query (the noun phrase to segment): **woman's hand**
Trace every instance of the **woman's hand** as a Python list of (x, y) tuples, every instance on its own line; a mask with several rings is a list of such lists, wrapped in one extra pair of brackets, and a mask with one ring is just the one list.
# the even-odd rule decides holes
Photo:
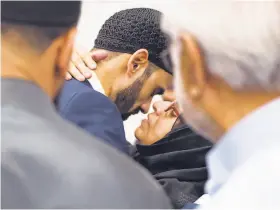
[(172, 102), (170, 101), (157, 101), (153, 104), (153, 108), (156, 114), (159, 115), (165, 110), (169, 107)]
[(97, 50), (89, 52), (86, 52), (82, 50), (80, 50), (76, 48), (73, 53), (72, 56), (68, 72), (66, 74), (66, 80), (70, 80), (70, 79), (74, 78), (80, 81), (84, 81), (85, 79), (89, 79), (92, 75), (92, 70), (96, 69), (97, 63), (97, 62), (102, 60), (106, 58), (109, 54), (104, 50)]
[(135, 134), (136, 138), (138, 139), (140, 143), (146, 145), (150, 145), (156, 142), (157, 142), (166, 136), (171, 130), (178, 116), (177, 115), (174, 111), (173, 109), (168, 110), (170, 111), (162, 112), (159, 116), (156, 112), (149, 114), (147, 119), (142, 120), (141, 125), (136, 129)]

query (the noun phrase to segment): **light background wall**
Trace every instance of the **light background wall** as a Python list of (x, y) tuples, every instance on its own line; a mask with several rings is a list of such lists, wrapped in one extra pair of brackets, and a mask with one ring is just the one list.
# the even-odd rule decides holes
[[(90, 1), (83, 1), (82, 9), (82, 13), (78, 27), (78, 35), (76, 41), (77, 44), (81, 46), (86, 50), (90, 50), (94, 45), (94, 41), (102, 25), (105, 21), (107, 19), (116, 12), (125, 9), (140, 7), (146, 7), (156, 9), (163, 12), (166, 10), (172, 10), (176, 11), (174, 7), (174, 2), (179, 0), (94, 0)], [(134, 132), (141, 122), (141, 121), (146, 115), (140, 114), (131, 117), (124, 123), (125, 127), (127, 140), (134, 144), (135, 141)], [(160, 100), (160, 97), (155, 97), (154, 100)]]

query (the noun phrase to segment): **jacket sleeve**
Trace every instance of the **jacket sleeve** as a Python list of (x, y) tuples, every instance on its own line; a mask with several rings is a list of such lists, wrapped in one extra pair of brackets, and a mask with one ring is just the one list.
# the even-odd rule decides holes
[(61, 115), (66, 119), (72, 122), (96, 137), (98, 137), (106, 143), (114, 147), (127, 154), (128, 152), (128, 147), (129, 143), (126, 141), (123, 123), (120, 113), (115, 105), (112, 101), (100, 93), (91, 91), (86, 91), (88, 92), (77, 93), (71, 98), (62, 110), (60, 110)]

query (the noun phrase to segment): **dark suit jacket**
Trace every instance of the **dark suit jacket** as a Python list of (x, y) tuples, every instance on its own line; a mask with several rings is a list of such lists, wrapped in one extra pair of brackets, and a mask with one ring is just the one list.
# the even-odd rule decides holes
[(161, 188), (147, 171), (129, 158), (116, 150), (101, 142), (94, 137), (89, 135), (71, 123), (64, 120), (57, 114), (53, 105), (50, 100), (39, 87), (32, 83), (26, 81), (13, 79), (1, 79), (1, 86), (2, 98), (1, 103), (1, 158), (1, 206), (3, 210), (8, 208), (17, 209), (54, 209), (62, 208), (69, 209), (103, 209), (128, 209), (135, 208), (139, 209), (170, 208), (169, 200), (163, 192)]
[(72, 122), (88, 132), (92, 135), (100, 138), (101, 140), (125, 153), (128, 153), (128, 142), (126, 141), (122, 118), (121, 119), (121, 115), (116, 106), (109, 98), (98, 92), (94, 90), (88, 81), (82, 82), (73, 79), (69, 81), (66, 81), (64, 86), (61, 91), (59, 97), (57, 97), (56, 102), (57, 108), (62, 117)]

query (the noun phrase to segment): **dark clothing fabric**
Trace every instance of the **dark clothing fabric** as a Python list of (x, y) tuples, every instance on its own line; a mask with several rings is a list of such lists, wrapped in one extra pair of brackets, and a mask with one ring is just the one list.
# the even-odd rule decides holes
[[(81, 7), (81, 1), (1, 1), (1, 19), (2, 23), (9, 23), (23, 25), (32, 25), (42, 27), (71, 27), (77, 23), (80, 15)], [(49, 36), (52, 37), (51, 33)]]
[(26, 81), (13, 79), (2, 79), (1, 84), (2, 97), (1, 104), (2, 117), (1, 122), (2, 131), (1, 136), (1, 208), (6, 209), (19, 209), (23, 208), (32, 209), (53, 209), (63, 208), (68, 209), (72, 208), (77, 209), (112, 208), (133, 209), (171, 208), (169, 201), (161, 188), (147, 171), (124, 155), (84, 132), (70, 123), (64, 120), (57, 114), (53, 105), (48, 97), (34, 84)]
[(206, 153), (211, 149), (212, 143), (197, 135), (191, 130), (185, 126), (171, 133), (165, 138), (154, 144), (149, 146), (141, 145), (137, 145), (136, 150), (132, 155), (134, 159), (150, 171), (163, 187), (167, 194), (170, 198), (174, 207), (177, 208), (182, 208), (187, 203), (191, 203), (195, 201), (204, 194), (204, 186), (208, 176), (206, 168), (205, 157)]
[(192, 203), (188, 203), (184, 205), (183, 209), (196, 209), (200, 206), (198, 204)]
[(121, 115), (115, 104), (107, 97), (100, 93), (94, 90), (88, 81), (82, 82), (73, 79), (69, 81), (66, 81), (59, 95), (56, 100), (56, 104), (58, 111), (63, 118), (68, 120), (72, 122), (80, 127), (92, 135), (100, 138), (104, 142), (119, 150), (124, 153), (128, 154), (128, 143), (126, 139), (122, 120)]

